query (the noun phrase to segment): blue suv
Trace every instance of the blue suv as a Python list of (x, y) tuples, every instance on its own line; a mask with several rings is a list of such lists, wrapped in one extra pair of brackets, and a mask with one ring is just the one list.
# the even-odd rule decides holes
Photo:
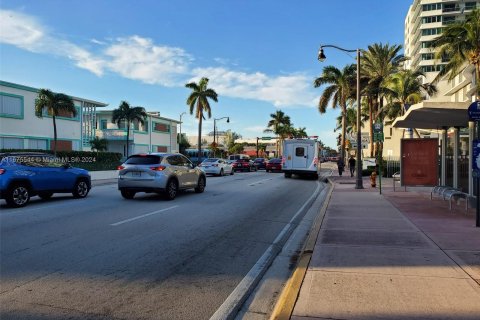
[(48, 154), (38, 153), (0, 153), (0, 199), (5, 199), (8, 205), (15, 207), (23, 207), (28, 203), (31, 197), (37, 195), (43, 199), (50, 199), (54, 193), (72, 193), (75, 198), (83, 198), (87, 196), (91, 188), (91, 177), (87, 170), (72, 167), (67, 161), (62, 161), (67, 159), (60, 159)]

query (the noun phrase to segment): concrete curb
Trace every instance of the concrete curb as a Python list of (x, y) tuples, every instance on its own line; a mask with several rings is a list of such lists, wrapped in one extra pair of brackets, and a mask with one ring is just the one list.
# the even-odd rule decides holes
[[(250, 294), (251, 294), (276, 257), (281, 251), (285, 243), (289, 238), (291, 234), (310, 207), (321, 193), (317, 189), (292, 219), (285, 227), (262, 256), (232, 292), (215, 313), (211, 316), (210, 320), (225, 320), (234, 319)], [(318, 189), (320, 188), (320, 182), (317, 181), (318, 185)]]
[(333, 184), (331, 180), (327, 178), (330, 185), (330, 189), (325, 197), (324, 203), (311, 228), (307, 239), (298, 260), (296, 267), (281, 293), (272, 313), (269, 320), (286, 320), (290, 319), (292, 313), (302, 284), (307, 271), (308, 266), (310, 262), (317, 237), (321, 227), (333, 190)]

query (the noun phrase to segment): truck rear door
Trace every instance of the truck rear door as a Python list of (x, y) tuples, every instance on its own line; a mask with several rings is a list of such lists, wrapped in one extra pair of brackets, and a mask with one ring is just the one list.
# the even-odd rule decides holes
[(293, 146), (293, 151), (292, 168), (306, 168), (307, 166), (308, 152), (308, 145), (297, 144)]

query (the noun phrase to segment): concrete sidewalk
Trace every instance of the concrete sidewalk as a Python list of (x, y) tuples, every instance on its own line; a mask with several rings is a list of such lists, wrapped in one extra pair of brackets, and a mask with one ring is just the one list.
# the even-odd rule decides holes
[(314, 319), (480, 319), (480, 228), (475, 228), (475, 212), (471, 208), (466, 214), (463, 205), (455, 206), (451, 212), (448, 208), (448, 202), (440, 199), (430, 200), (429, 188), (407, 188), (406, 192), (401, 188), (394, 192), (391, 179), (385, 179), (381, 196), (377, 189), (371, 188), (368, 179), (364, 179), (364, 190), (356, 190), (354, 177), (333, 177), (333, 190), (311, 259), (291, 319), (303, 320)]

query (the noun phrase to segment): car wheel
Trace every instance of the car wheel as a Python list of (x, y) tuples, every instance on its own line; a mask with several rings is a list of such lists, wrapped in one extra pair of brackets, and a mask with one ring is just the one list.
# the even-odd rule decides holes
[(50, 199), (53, 195), (53, 192), (41, 192), (38, 194), (41, 199), (46, 200)]
[(174, 179), (172, 179), (168, 181), (166, 188), (165, 197), (166, 195), (167, 200), (174, 200), (178, 192), (178, 182)]
[(205, 177), (201, 176), (198, 181), (197, 186), (195, 189), (196, 194), (197, 193), (201, 193), (204, 192), (205, 186), (206, 184)]
[(225, 170), (221, 169), (219, 175), (220, 176), (224, 176), (224, 171)]
[(23, 207), (29, 202), (30, 198), (29, 188), (26, 185), (22, 184), (16, 184), (9, 189), (6, 196), (6, 200), (7, 204), (13, 207)]
[(75, 198), (84, 198), (88, 195), (89, 191), (89, 187), (87, 181), (82, 179), (83, 180), (79, 180), (76, 182), (73, 190), (72, 193)]
[(230, 173), (230, 175), (234, 175), (235, 170), (234, 172), (233, 168)]
[(292, 174), (290, 173), (286, 173), (284, 174), (285, 178), (291, 178)]
[(123, 198), (128, 199), (133, 199), (136, 193), (136, 192), (131, 191), (127, 190), (121, 190), (121, 194)]

